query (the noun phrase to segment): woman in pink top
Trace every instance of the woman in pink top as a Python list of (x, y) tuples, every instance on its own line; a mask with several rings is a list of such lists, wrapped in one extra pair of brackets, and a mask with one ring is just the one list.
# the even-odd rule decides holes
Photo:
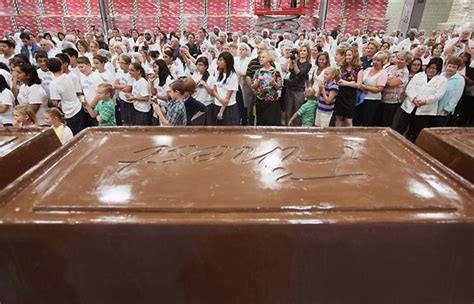
[(379, 109), (382, 97), (382, 92), (385, 87), (388, 77), (387, 71), (383, 69), (383, 65), (387, 62), (388, 58), (387, 54), (384, 52), (379, 52), (374, 55), (372, 63), (373, 66), (364, 70), (363, 77), (363, 82), (361, 88), (365, 95), (363, 103), (356, 108), (356, 114), (354, 118), (354, 125), (359, 126), (376, 126), (376, 115)]

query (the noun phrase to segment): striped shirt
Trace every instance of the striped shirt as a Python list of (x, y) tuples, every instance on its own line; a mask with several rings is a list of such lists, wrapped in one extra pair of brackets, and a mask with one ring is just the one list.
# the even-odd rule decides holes
[[(325, 101), (324, 97), (322, 93), (320, 93), (318, 107), (318, 111), (329, 113), (333, 112), (335, 105), (335, 99), (334, 97), (332, 103), (328, 104), (325, 103)], [(335, 80), (331, 81), (333, 82), (324, 82), (324, 87), (327, 95), (329, 96), (330, 92), (333, 91), (337, 94), (339, 90), (339, 86)]]

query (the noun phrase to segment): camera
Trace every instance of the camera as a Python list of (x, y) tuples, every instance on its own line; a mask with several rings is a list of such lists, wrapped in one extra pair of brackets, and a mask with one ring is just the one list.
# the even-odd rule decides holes
[(290, 53), (290, 57), (288, 57), (292, 60), (296, 60), (298, 54), (298, 50), (296, 48), (292, 48), (294, 49), (291, 49)]

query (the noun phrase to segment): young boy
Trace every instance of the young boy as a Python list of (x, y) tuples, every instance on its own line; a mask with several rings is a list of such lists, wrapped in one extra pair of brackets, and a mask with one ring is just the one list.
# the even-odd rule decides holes
[(38, 51), (35, 56), (37, 71), (38, 75), (41, 80), (41, 86), (45, 91), (49, 102), (50, 98), (50, 83), (53, 81), (54, 77), (53, 73), (48, 69), (47, 64), (48, 60), (48, 56), (46, 52), (42, 51)]
[(301, 105), (297, 112), (293, 114), (288, 123), (288, 126), (291, 126), (294, 120), (299, 117), (302, 122), (302, 126), (313, 126), (315, 121), (315, 117), (316, 109), (318, 103), (316, 99), (315, 92), (314, 88), (307, 88), (305, 91), (305, 98), (307, 101)]
[(85, 108), (91, 117), (95, 117), (98, 122), (98, 126), (116, 126), (115, 111), (115, 104), (112, 98), (115, 93), (112, 85), (108, 83), (103, 83), (98, 85), (97, 90), (97, 96), (99, 100), (97, 104), (93, 110), (89, 103), (85, 102), (83, 103)]
[[(93, 71), (90, 61), (87, 57), (83, 56), (77, 59), (78, 68), (81, 73), (81, 86), (83, 94), (81, 98), (81, 102), (86, 102), (93, 108), (95, 107), (98, 101), (97, 92), (97, 88), (99, 84), (103, 83), (102, 79), (97, 71)], [(89, 116), (88, 126), (92, 126), (97, 125), (94, 119)]]
[(166, 115), (162, 111), (159, 105), (155, 103), (152, 104), (154, 112), (158, 115), (160, 123), (165, 126), (174, 125), (174, 126), (181, 125), (186, 125), (187, 118), (186, 117), (186, 110), (184, 102), (186, 99), (185, 92), (186, 94), (186, 88), (185, 83), (181, 80), (176, 80), (170, 84), (170, 89), (169, 94), (171, 98), (167, 105)]
[[(59, 59), (61, 61), (63, 73), (67, 75), (72, 81), (74, 86), (75, 91), (77, 95), (78, 96), (82, 95), (82, 90), (80, 80), (80, 71), (78, 75), (69, 70), (70, 62), (70, 57), (67, 55), (63, 53), (58, 53), (60, 54), (56, 54), (55, 58)], [(78, 71), (77, 67), (76, 68)]]
[(82, 106), (75, 92), (70, 89), (74, 86), (71, 79), (68, 75), (63, 73), (62, 64), (60, 60), (56, 58), (52, 58), (48, 60), (47, 65), (48, 69), (54, 74), (54, 78), (50, 85), (50, 92), (51, 104), (55, 107), (59, 106), (63, 112), (68, 125), (74, 134), (76, 134), (86, 127), (85, 114), (82, 110)]

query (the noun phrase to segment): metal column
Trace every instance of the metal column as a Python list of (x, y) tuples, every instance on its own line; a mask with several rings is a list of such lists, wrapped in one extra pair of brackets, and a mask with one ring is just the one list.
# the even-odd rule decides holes
[(326, 21), (328, 6), (328, 0), (321, 0), (319, 6), (319, 18), (320, 22), (319, 24), (319, 28), (326, 28)]
[[(98, 1), (99, 3), (100, 13), (102, 24), (104, 34), (107, 36), (108, 31), (111, 27), (111, 21), (108, 10), (108, 5), (106, 5), (105, 0), (100, 0)], [(108, 0), (111, 1), (113, 0)]]

